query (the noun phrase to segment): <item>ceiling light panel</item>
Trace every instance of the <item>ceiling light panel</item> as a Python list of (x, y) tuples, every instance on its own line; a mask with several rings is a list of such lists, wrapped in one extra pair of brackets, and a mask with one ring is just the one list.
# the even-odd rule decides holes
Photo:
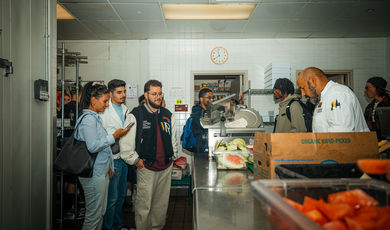
[(170, 20), (247, 20), (250, 16), (256, 4), (162, 4), (165, 19)]
[(70, 13), (59, 4), (57, 4), (57, 20), (71, 20), (75, 19)]

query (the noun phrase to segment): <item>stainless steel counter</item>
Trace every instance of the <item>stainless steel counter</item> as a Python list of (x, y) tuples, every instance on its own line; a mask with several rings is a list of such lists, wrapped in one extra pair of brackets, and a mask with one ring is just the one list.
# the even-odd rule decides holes
[(216, 161), (209, 161), (208, 153), (195, 153), (193, 159), (193, 171), (194, 215), (193, 219), (194, 225), (194, 229), (204, 230), (209, 229), (221, 229), (225, 230), (236, 229), (264, 229), (265, 218), (256, 199), (251, 195), (249, 182), (253, 179), (248, 178), (248, 170), (216, 170)]

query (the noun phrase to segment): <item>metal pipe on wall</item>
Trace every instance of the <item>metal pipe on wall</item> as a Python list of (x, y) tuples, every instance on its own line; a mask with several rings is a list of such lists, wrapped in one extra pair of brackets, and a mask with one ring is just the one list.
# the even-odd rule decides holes
[(79, 109), (79, 59), (77, 56), (76, 61), (76, 119), (78, 119)]
[(62, 43), (62, 74), (61, 89), (62, 95), (61, 102), (62, 100), (61, 111), (61, 134), (62, 140), (64, 137), (64, 103), (65, 83), (65, 52), (64, 43)]
[[(61, 83), (62, 99), (61, 97), (62, 102), (61, 109), (61, 140), (63, 140), (64, 136), (64, 106), (65, 80), (65, 52), (64, 43), (62, 43), (62, 79)], [(60, 196), (60, 206), (61, 204), (60, 213), (60, 219), (61, 221), (60, 226), (60, 230), (62, 230), (63, 226), (63, 191), (64, 185), (63, 187), (64, 182), (63, 179), (63, 175), (61, 172), (61, 176), (60, 189), (61, 189)]]

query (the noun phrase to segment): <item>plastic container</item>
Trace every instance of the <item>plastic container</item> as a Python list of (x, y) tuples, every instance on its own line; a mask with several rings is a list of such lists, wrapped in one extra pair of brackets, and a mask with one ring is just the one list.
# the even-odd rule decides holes
[(251, 189), (252, 193), (259, 202), (262, 212), (258, 215), (266, 215), (267, 220), (262, 229), (279, 229), (288, 230), (297, 229), (318, 230), (323, 229), (300, 212), (284, 201), (282, 198), (286, 197), (302, 204), (305, 196), (311, 197), (315, 199), (322, 199), (327, 200), (327, 196), (332, 193), (355, 189), (361, 189), (374, 198), (380, 203), (380, 206), (388, 206), (390, 201), (390, 185), (386, 183), (375, 180), (347, 179), (297, 179), (293, 180), (259, 180), (251, 183)]
[(283, 164), (275, 166), (275, 171), (277, 175), (278, 175), (280, 179), (297, 179), (320, 178), (360, 178), (363, 174), (355, 163), (343, 163), (339, 164)]

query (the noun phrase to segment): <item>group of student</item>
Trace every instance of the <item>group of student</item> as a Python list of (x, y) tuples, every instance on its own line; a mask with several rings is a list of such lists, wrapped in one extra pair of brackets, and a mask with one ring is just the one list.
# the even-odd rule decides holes
[[(88, 150), (92, 153), (98, 153), (91, 178), (78, 177), (84, 191), (86, 206), (85, 218), (82, 229), (128, 229), (124, 226), (122, 210), (127, 190), (127, 180), (129, 165), (136, 169), (137, 191), (135, 201), (135, 221), (137, 230), (150, 229), (162, 229), (165, 224), (170, 192), (172, 164), (177, 155), (178, 150), (176, 134), (176, 123), (173, 115), (163, 104), (162, 83), (156, 80), (150, 80), (144, 84), (144, 93), (139, 99), (139, 106), (134, 108), (130, 111), (125, 105), (126, 95), (126, 84), (123, 80), (114, 79), (109, 82), (107, 86), (94, 82), (87, 83), (82, 90), (80, 104), (80, 114), (76, 124), (77, 128), (74, 135), (77, 140), (85, 141)], [(296, 94), (293, 83), (288, 79), (278, 79), (274, 86), (274, 98), (279, 101), (279, 115), (276, 120), (274, 132), (365, 132), (371, 130), (377, 132), (378, 139), (382, 139), (379, 122), (375, 111), (377, 107), (390, 106), (389, 94), (386, 89), (387, 83), (382, 77), (372, 77), (366, 82), (365, 92), (368, 97), (374, 99), (367, 107), (364, 114), (356, 96), (349, 87), (328, 80), (323, 71), (315, 67), (308, 67), (300, 74), (297, 83), (301, 92), (301, 96), (309, 99), (305, 105)], [(207, 110), (207, 104), (214, 101), (214, 94), (208, 87), (199, 91), (199, 104), (193, 106), (191, 115), (192, 119), (191, 129), (197, 141), (197, 153), (207, 150), (207, 130), (200, 125), (200, 119)]]
[[(297, 84), (301, 91), (301, 95), (308, 98), (306, 105), (301, 102), (298, 95), (295, 95), (293, 83), (288, 79), (279, 79), (275, 82), (274, 89), (274, 98), (280, 100), (279, 107), (279, 114), (276, 120), (275, 128), (275, 132), (362, 132), (375, 131), (379, 140), (385, 138), (381, 135), (380, 128), (380, 123), (376, 111), (376, 107), (381, 107), (390, 106), (389, 93), (386, 89), (387, 84), (386, 80), (380, 77), (373, 77), (367, 80), (365, 89), (365, 93), (368, 98), (373, 99), (366, 109), (364, 113), (356, 96), (352, 90), (346, 86), (332, 81), (328, 79), (322, 70), (314, 67), (308, 67), (298, 77)], [(312, 109), (312, 115), (306, 112)], [(310, 122), (311, 126), (307, 124)]]
[(83, 229), (129, 229), (124, 225), (122, 210), (127, 190), (127, 178), (129, 168), (136, 166), (136, 177), (137, 189), (135, 201), (135, 214), (136, 230), (162, 229), (165, 224), (170, 192), (172, 164), (177, 155), (176, 122), (170, 111), (162, 106), (163, 98), (161, 81), (149, 80), (144, 86), (143, 102), (131, 111), (125, 106), (126, 94), (126, 84), (123, 80), (114, 79), (109, 82), (108, 86), (95, 82), (89, 82), (84, 86), (80, 102), (80, 115), (77, 120), (74, 138), (85, 142), (90, 153), (98, 153), (94, 165), (92, 178), (78, 177), (84, 191), (86, 209)]
[[(367, 107), (364, 113), (356, 96), (352, 90), (348, 87), (328, 79), (325, 74), (321, 69), (314, 67), (309, 67), (300, 73), (297, 82), (301, 95), (295, 94), (295, 90), (293, 82), (286, 78), (277, 79), (273, 87), (274, 101), (279, 103), (279, 113), (275, 120), (274, 132), (279, 133), (310, 132), (362, 132), (375, 131), (379, 140), (384, 139), (380, 131), (380, 122), (375, 108), (390, 106), (390, 100), (389, 91), (386, 91), (387, 81), (381, 77), (373, 77), (367, 80), (365, 88), (365, 93), (368, 98), (373, 99)], [(200, 125), (200, 119), (205, 113), (207, 103), (214, 101), (214, 96), (212, 91), (206, 88), (200, 90), (199, 95), (199, 99), (200, 103), (192, 108), (192, 118), (191, 129), (197, 141), (197, 151), (201, 152), (208, 148), (207, 139), (207, 130)], [(306, 98), (305, 104), (300, 98)]]

